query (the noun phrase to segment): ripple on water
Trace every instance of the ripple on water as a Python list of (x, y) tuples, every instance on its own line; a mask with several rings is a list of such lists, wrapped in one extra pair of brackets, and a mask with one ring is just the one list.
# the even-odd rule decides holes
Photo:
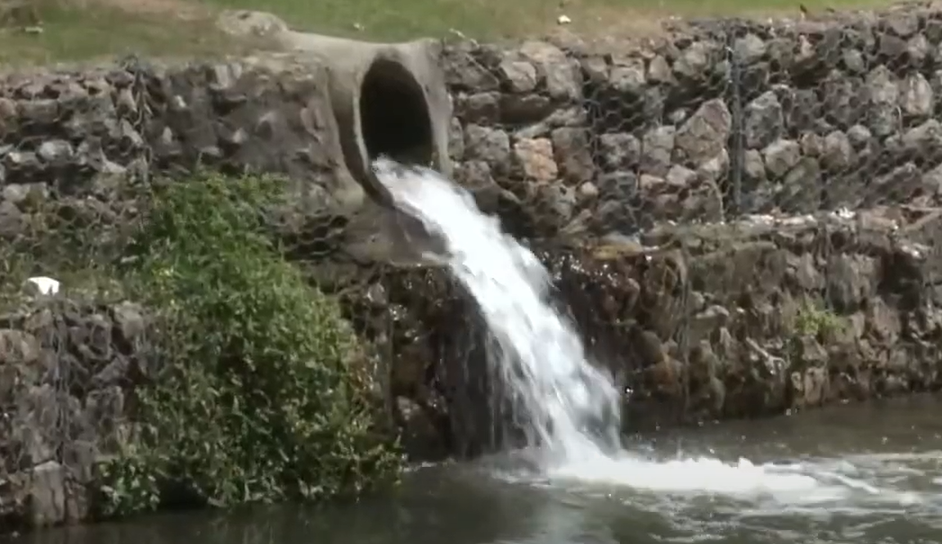
[[(806, 460), (790, 463), (758, 464), (744, 458), (730, 464), (710, 457), (694, 457), (658, 460), (625, 453), (616, 457), (601, 457), (547, 467), (543, 471), (521, 470), (506, 466), (491, 473), (496, 479), (595, 498), (616, 498), (639, 508), (661, 510), (667, 505), (685, 511), (707, 508), (713, 512), (733, 515), (738, 519), (780, 517), (802, 517), (819, 520), (840, 516), (848, 518), (903, 515), (918, 508), (934, 508), (937, 512), (942, 504), (937, 489), (918, 489), (911, 486), (913, 477), (926, 482), (926, 473), (919, 463), (938, 459), (939, 452), (917, 454), (891, 454), (851, 456), (840, 459)], [(942, 485), (941, 477), (934, 482)]]

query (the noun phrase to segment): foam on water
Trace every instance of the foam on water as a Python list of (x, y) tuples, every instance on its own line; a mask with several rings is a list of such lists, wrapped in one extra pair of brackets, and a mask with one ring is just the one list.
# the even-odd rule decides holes
[(491, 362), (521, 401), (529, 421), (528, 438), (531, 446), (541, 451), (541, 475), (551, 481), (625, 486), (640, 490), (678, 494), (688, 493), (771, 497), (795, 504), (839, 500), (852, 493), (879, 494), (878, 489), (840, 474), (817, 471), (806, 465), (759, 465), (744, 459), (734, 464), (706, 457), (658, 461), (618, 449), (619, 395), (610, 377), (590, 364), (578, 332), (554, 308), (549, 298), (550, 276), (535, 254), (501, 230), (498, 221), (481, 213), (470, 194), (432, 170), (406, 167), (382, 158), (373, 164), (378, 179), (389, 191), (397, 208), (422, 221), (428, 230), (444, 239), (445, 256), (452, 272), (476, 300), (496, 345)]
[(554, 461), (589, 460), (599, 457), (604, 447), (613, 448), (618, 442), (618, 394), (609, 378), (587, 362), (581, 339), (569, 323), (553, 309), (548, 299), (549, 274), (535, 255), (501, 230), (497, 220), (481, 213), (468, 193), (429, 170), (404, 169), (395, 163), (380, 159), (374, 166), (378, 178), (386, 185), (400, 209), (424, 222), (428, 229), (441, 235), (446, 243), (449, 263), (454, 274), (474, 296), (487, 323), (496, 345), (493, 355), (502, 378), (519, 397), (529, 421), (528, 433), (531, 444), (540, 446)]

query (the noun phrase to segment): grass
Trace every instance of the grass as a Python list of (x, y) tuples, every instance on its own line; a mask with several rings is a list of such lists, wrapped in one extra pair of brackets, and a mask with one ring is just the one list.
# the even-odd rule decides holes
[[(744, 0), (395, 0), (205, 0), (27, 0), (35, 5), (43, 21), (41, 34), (28, 33), (17, 27), (0, 30), (0, 64), (44, 64), (134, 53), (146, 56), (204, 56), (246, 48), (216, 31), (212, 24), (214, 13), (224, 9), (255, 9), (273, 12), (298, 29), (372, 40), (404, 40), (422, 36), (446, 36), (454, 31), (480, 39), (501, 39), (543, 35), (557, 27), (556, 18), (564, 14), (572, 19), (571, 29), (580, 34), (634, 36), (658, 29), (658, 21), (670, 16), (697, 17), (732, 15), (798, 15), (798, 0), (764, 0), (759, 4)], [(822, 12), (827, 7), (835, 9), (865, 8), (887, 5), (888, 0), (803, 0), (811, 12)], [(23, 0), (0, 0), (0, 6), (7, 2)]]
[(42, 33), (31, 33), (16, 27), (0, 28), (0, 64), (47, 64), (66, 61), (91, 60), (101, 57), (120, 56), (133, 53), (145, 56), (199, 56), (216, 53), (232, 47), (232, 41), (214, 30), (209, 21), (202, 18), (184, 20), (169, 14), (137, 12), (114, 5), (79, 5), (60, 3), (53, 0), (36, 0), (42, 23)]
[[(267, 3), (266, 9), (283, 17), (289, 23), (321, 32), (357, 35), (352, 29), (354, 22), (363, 26), (363, 34), (380, 39), (405, 39), (425, 35), (443, 35), (454, 29), (466, 35), (482, 39), (495, 39), (542, 35), (557, 28), (557, 18), (565, 13), (573, 22), (571, 28), (576, 32), (595, 35), (608, 33), (627, 34), (642, 32), (657, 26), (657, 22), (671, 16), (696, 17), (730, 15), (799, 14), (798, 0), (764, 0), (759, 4), (745, 0), (419, 0), (398, 0), (394, 9), (388, 0), (321, 0), (316, 3), (305, 0), (280, 0)], [(885, 0), (808, 0), (804, 2), (812, 11), (816, 9), (884, 5), (890, 3)], [(217, 6), (249, 9), (258, 5), (257, 0), (208, 0)]]

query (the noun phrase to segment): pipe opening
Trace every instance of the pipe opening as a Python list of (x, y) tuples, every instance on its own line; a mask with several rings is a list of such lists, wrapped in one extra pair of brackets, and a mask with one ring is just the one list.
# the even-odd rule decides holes
[(382, 154), (401, 163), (431, 166), (435, 158), (430, 115), (422, 88), (412, 75), (399, 63), (386, 59), (377, 59), (371, 65), (363, 79), (359, 101), (361, 132), (368, 156), (368, 165)]

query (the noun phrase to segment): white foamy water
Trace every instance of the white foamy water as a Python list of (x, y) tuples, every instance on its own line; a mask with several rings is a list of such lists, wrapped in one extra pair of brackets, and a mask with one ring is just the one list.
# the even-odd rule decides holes
[(497, 219), (482, 214), (469, 193), (433, 171), (423, 168), (407, 168), (383, 158), (374, 163), (374, 172), (389, 191), (399, 209), (422, 221), (429, 232), (439, 235), (446, 244), (445, 257), (453, 274), (476, 299), (496, 346), (491, 362), (522, 403), (529, 421), (529, 445), (542, 451), (542, 476), (552, 482), (568, 482), (583, 485), (615, 485), (653, 492), (675, 494), (720, 494), (729, 496), (770, 498), (796, 505), (840, 501), (852, 496), (876, 496), (904, 503), (910, 496), (888, 497), (878, 488), (821, 464), (756, 464), (744, 459), (735, 464), (704, 457), (658, 461), (618, 449), (620, 397), (610, 377), (588, 362), (582, 340), (567, 319), (560, 315), (549, 300), (550, 277), (547, 270), (532, 252), (501, 230)]
[(487, 323), (496, 348), (491, 355), (502, 378), (519, 398), (529, 422), (528, 431), (530, 445), (537, 446), (555, 461), (589, 461), (601, 456), (602, 446), (613, 447), (618, 441), (619, 417), (618, 394), (610, 378), (588, 363), (581, 339), (570, 324), (552, 308), (548, 295), (550, 280), (548, 272), (534, 254), (500, 229), (497, 219), (483, 215), (476, 206), (471, 195), (428, 169), (404, 169), (395, 163), (381, 159), (373, 165), (378, 178), (386, 185), (401, 210), (423, 221), (430, 231), (440, 234), (446, 243), (447, 258), (453, 273), (475, 298)]

